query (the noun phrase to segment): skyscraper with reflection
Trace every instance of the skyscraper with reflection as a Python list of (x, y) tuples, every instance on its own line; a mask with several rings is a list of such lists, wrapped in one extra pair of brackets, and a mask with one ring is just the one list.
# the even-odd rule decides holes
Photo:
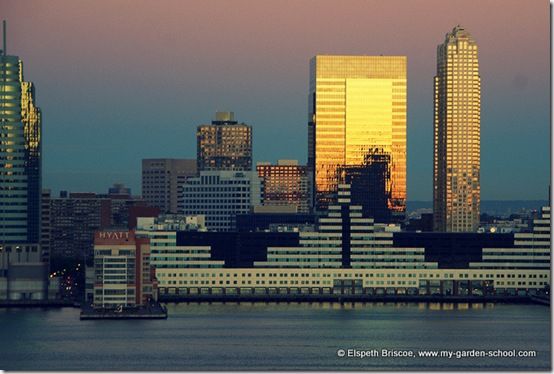
[(41, 158), (41, 112), (35, 103), (35, 91), (33, 83), (24, 80), (22, 60), (17, 56), (7, 54), (7, 49), (4, 24), (4, 39), (3, 48), (0, 58), (0, 243), (38, 243), (40, 239)]
[(308, 163), (314, 174), (314, 206), (320, 210), (325, 209), (336, 194), (338, 184), (343, 183), (341, 169), (364, 165), (369, 153), (377, 151), (390, 157), (390, 177), (383, 191), (391, 191), (386, 202), (388, 209), (394, 214), (401, 215), (405, 213), (406, 201), (406, 90), (407, 85), (406, 66), (407, 60), (405, 56), (353, 56), (317, 55), (310, 61), (308, 147)]
[[(43, 253), (40, 245), (41, 234), (41, 112), (35, 103), (35, 92), (33, 84), (24, 80), (23, 71), (23, 63), (19, 57), (7, 54), (6, 31), (6, 22), (3, 21), (3, 45), (0, 55), (0, 300), (39, 300), (47, 298), (49, 293), (48, 270), (48, 253)], [(56, 293), (57, 283), (52, 281), (52, 295)]]

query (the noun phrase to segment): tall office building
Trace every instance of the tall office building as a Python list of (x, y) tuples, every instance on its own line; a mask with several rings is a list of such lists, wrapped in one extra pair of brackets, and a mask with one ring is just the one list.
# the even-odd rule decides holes
[(298, 165), (298, 161), (294, 160), (278, 160), (277, 165), (272, 165), (268, 162), (258, 162), (256, 166), (258, 175), (263, 181), (263, 198), (265, 206), (294, 206), (297, 213), (309, 213), (311, 201), (311, 173), (305, 165)]
[(246, 124), (235, 121), (233, 112), (216, 112), (216, 119), (210, 124), (206, 124), (198, 126), (197, 131), (197, 165), (198, 171), (219, 170), (252, 171), (252, 127)]
[(392, 190), (386, 205), (396, 214), (405, 213), (406, 199), (406, 94), (407, 81), (405, 56), (346, 56), (318, 55), (311, 59), (310, 66), (308, 148), (308, 164), (314, 172), (314, 201), (317, 209), (323, 209), (329, 205), (336, 193), (338, 184), (343, 183), (339, 167), (362, 165), (369, 154), (378, 152), (390, 155), (391, 176), (387, 190)]
[(196, 164), (196, 160), (192, 159), (142, 159), (142, 196), (151, 206), (159, 208), (162, 213), (177, 213), (178, 199), (181, 193), (182, 184), (190, 177), (196, 176), (197, 172)]
[(48, 297), (48, 269), (47, 258), (40, 250), (41, 229), (41, 111), (35, 104), (35, 93), (33, 84), (24, 80), (22, 60), (17, 56), (7, 54), (6, 31), (6, 22), (3, 21), (3, 47), (0, 53), (0, 299), (22, 300), (27, 299), (40, 300)]
[(40, 243), (41, 155), (41, 111), (35, 104), (35, 93), (33, 83), (25, 81), (23, 75), (23, 61), (17, 56), (7, 54), (6, 45), (5, 22), (4, 23), (4, 41), (2, 53), (0, 57), (0, 243)]
[(460, 26), (456, 26), (446, 37), (445, 42), (437, 47), (437, 74), (434, 79), (434, 187), (433, 191), (434, 215), (434, 227), (435, 231), (460, 232), (472, 232), (477, 230), (479, 224), (480, 204), (480, 81), (477, 44), (468, 32)]

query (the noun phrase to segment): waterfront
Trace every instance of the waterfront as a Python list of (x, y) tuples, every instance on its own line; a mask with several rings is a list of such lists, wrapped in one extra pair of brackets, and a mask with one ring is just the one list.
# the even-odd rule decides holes
[[(79, 310), (74, 308), (46, 309), (0, 309), (0, 327), (2, 331), (0, 369), (9, 370), (236, 370), (366, 370), (511, 369), (550, 369), (550, 308), (538, 305), (488, 304), (389, 303), (359, 303), (342, 305), (338, 303), (213, 303), (167, 304), (169, 317), (165, 320), (125, 321), (79, 321)], [(468, 350), (472, 349), (537, 350), (537, 358), (372, 358), (358, 359), (337, 357), (337, 350), (348, 348), (414, 350)]]

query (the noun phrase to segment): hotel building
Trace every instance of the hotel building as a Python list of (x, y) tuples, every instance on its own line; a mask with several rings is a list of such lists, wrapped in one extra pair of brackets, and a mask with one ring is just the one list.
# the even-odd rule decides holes
[(457, 26), (446, 36), (445, 42), (437, 47), (437, 74), (434, 79), (434, 172), (433, 195), (434, 230), (450, 232), (474, 232), (478, 230), (480, 215), (480, 110), (481, 92), (478, 57), (478, 47), (472, 36), (463, 27)]
[(314, 191), (315, 205), (318, 210), (324, 210), (333, 200), (339, 183), (344, 183), (339, 168), (349, 166), (358, 166), (366, 164), (371, 154), (390, 155), (390, 177), (386, 191), (392, 191), (386, 206), (395, 214), (404, 215), (406, 205), (406, 123), (407, 89), (406, 56), (352, 56), (318, 55), (310, 60), (308, 147), (308, 165), (314, 172)]
[(148, 304), (157, 298), (156, 281), (154, 277), (154, 272), (150, 265), (150, 247), (149, 238), (137, 238), (133, 231), (97, 231), (94, 237), (94, 258), (93, 273), (87, 272), (94, 278), (86, 282), (93, 287), (87, 290), (87, 301), (91, 303), (93, 307), (98, 308), (134, 307)]

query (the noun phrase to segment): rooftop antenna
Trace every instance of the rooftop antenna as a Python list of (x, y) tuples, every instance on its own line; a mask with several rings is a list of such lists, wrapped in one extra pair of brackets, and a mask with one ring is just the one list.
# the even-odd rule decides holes
[(7, 46), (6, 39), (6, 34), (7, 24), (6, 20), (3, 20), (3, 55), (5, 56), (7, 55), (6, 44)]

